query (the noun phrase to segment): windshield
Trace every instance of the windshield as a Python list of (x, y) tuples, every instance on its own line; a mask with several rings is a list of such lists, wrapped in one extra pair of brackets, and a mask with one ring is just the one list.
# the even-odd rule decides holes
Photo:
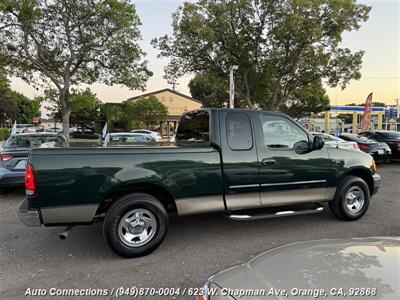
[(382, 132), (382, 135), (390, 139), (399, 139), (400, 137), (400, 132), (393, 131), (391, 132)]
[(54, 142), (60, 143), (65, 142), (65, 138), (63, 136), (57, 135), (14, 135), (16, 136), (11, 136), (7, 141), (4, 146), (4, 148), (29, 148), (38, 147), (43, 144), (45, 143)]

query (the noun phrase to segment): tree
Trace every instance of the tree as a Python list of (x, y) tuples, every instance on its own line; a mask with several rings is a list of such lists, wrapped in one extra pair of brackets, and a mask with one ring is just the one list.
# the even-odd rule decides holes
[[(71, 106), (70, 124), (77, 125), (83, 128), (88, 127), (93, 127), (96, 121), (100, 120), (101, 116), (101, 109), (102, 103), (92, 91), (88, 88), (83, 90), (72, 89), (69, 98)], [(49, 90), (45, 92), (46, 96), (46, 100), (50, 103), (50, 106), (46, 107), (52, 117), (56, 119), (62, 119), (62, 109), (61, 105), (58, 100), (57, 92), (53, 90)]]
[(154, 96), (150, 96), (146, 98), (141, 98), (137, 100), (131, 102), (127, 101), (125, 111), (127, 120), (130, 120), (130, 124), (127, 124), (128, 131), (132, 125), (134, 128), (146, 128), (149, 122), (153, 121), (155, 117), (160, 120), (165, 119), (168, 114), (168, 110), (166, 106), (162, 103)]
[(33, 99), (33, 100), (28, 98), (22, 94), (14, 91), (10, 91), (10, 97), (16, 102), (18, 109), (18, 114), (16, 118), (17, 123), (32, 123), (33, 116), (34, 117), (40, 117), (41, 113), (40, 112), (41, 105), (40, 104), (41, 100), (38, 98)]
[(171, 58), (168, 70), (175, 70), (178, 75), (192, 72), (207, 73), (228, 77), (229, 69), (232, 65), (238, 65), (239, 69), (235, 72), (237, 91), (251, 109), (256, 103), (258, 107), (276, 110), (293, 96), (296, 90), (321, 81), (332, 87), (340, 85), (343, 89), (351, 79), (359, 79), (363, 51), (352, 52), (347, 48), (340, 48), (341, 35), (345, 31), (357, 30), (362, 22), (368, 19), (369, 7), (358, 3), (354, 0), (343, 1), (331, 0), (289, 0), (285, 1), (265, 0), (199, 0), (194, 3), (185, 2), (173, 15), (173, 35), (153, 39), (152, 44), (160, 51), (159, 56)]
[(7, 121), (12, 121), (16, 120), (18, 124), (19, 123), (31, 123), (34, 116), (40, 116), (40, 99), (35, 99), (31, 100), (22, 94), (15, 91), (11, 90), (8, 79), (4, 71), (0, 69), (0, 123), (4, 123)]
[(15, 119), (18, 113), (18, 108), (15, 102), (9, 96), (9, 81), (0, 68), (0, 123), (3, 124), (7, 121)]
[(142, 60), (144, 54), (138, 45), (140, 34), (138, 27), (140, 22), (135, 10), (135, 6), (124, 0), (57, 0), (47, 1), (43, 0), (29, 1), (5, 0), (0, 5), (0, 62), (5, 65), (8, 71), (30, 83), (47, 88), (56, 89), (62, 113), (63, 132), (69, 139), (69, 121), (72, 108), (70, 96), (71, 88), (83, 83), (90, 84), (99, 81), (110, 85), (115, 84), (122, 84), (132, 89), (143, 89), (151, 73), (146, 67), (147, 62)]
[(280, 106), (279, 111), (287, 114), (294, 118), (300, 118), (308, 116), (327, 110), (330, 102), (325, 90), (320, 82), (316, 83), (313, 83), (300, 89), (295, 90), (293, 94), (289, 97), (287, 101)]
[(190, 92), (193, 98), (197, 99), (202, 102), (203, 107), (224, 107), (229, 99), (229, 85), (228, 80), (224, 78), (213, 74), (196, 74), (194, 78), (190, 80), (189, 84)]
[(90, 91), (90, 89), (85, 89), (87, 90), (75, 92), (72, 94), (70, 99), (71, 103), (71, 115), (70, 120), (72, 124), (76, 124), (83, 128), (86, 127), (93, 127), (95, 122), (100, 119), (100, 112), (102, 104), (95, 94)]

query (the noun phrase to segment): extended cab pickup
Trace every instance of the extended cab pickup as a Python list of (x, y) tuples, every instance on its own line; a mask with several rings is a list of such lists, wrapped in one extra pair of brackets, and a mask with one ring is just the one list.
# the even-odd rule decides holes
[(88, 224), (103, 219), (103, 231), (105, 239), (114, 252), (125, 257), (134, 257), (146, 254), (157, 248), (166, 235), (169, 213), (181, 215), (214, 212), (224, 212), (229, 219), (246, 220), (317, 212), (322, 210), (321, 203), (326, 202), (335, 217), (345, 220), (356, 220), (366, 213), (371, 196), (378, 191), (380, 177), (375, 171), (375, 165), (371, 156), (359, 151), (329, 147), (325, 147), (321, 137), (311, 135), (288, 116), (278, 113), (250, 110), (224, 109), (202, 109), (182, 114), (176, 137), (176, 147), (96, 148), (32, 149), (26, 169), (26, 198), (18, 211), (21, 221), (28, 226), (50, 226)]

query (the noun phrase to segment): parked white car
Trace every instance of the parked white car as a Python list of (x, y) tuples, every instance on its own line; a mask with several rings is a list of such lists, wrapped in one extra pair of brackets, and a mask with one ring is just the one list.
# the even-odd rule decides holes
[(101, 144), (103, 147), (115, 145), (121, 145), (139, 143), (148, 143), (155, 142), (155, 139), (151, 135), (140, 133), (123, 132), (119, 132), (117, 133), (107, 133), (104, 140), (101, 141)]
[(16, 132), (17, 134), (22, 133), (32, 133), (36, 132), (36, 129), (34, 125), (30, 124), (17, 124), (16, 127)]
[(63, 129), (62, 131), (62, 128), (56, 127), (51, 127), (47, 129), (46, 132), (62, 133)]
[(135, 129), (137, 130), (132, 130), (131, 133), (136, 133), (147, 134), (153, 137), (157, 142), (162, 140), (162, 138), (160, 134), (160, 133), (153, 131), (145, 129)]
[(326, 145), (329, 146), (341, 148), (352, 149), (356, 150), (360, 150), (358, 145), (356, 142), (346, 141), (342, 139), (335, 136), (330, 135), (325, 133), (317, 132), (311, 132), (311, 134), (315, 136), (319, 136), (323, 138), (325, 142)]

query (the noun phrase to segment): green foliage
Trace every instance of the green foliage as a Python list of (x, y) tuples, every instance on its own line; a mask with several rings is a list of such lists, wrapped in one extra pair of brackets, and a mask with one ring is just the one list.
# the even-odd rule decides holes
[(279, 111), (287, 114), (294, 118), (299, 118), (304, 117), (327, 110), (330, 102), (325, 89), (323, 88), (321, 83), (314, 83), (296, 90), (294, 92), (286, 102), (280, 106)]
[(68, 139), (69, 123), (69, 116), (71, 111), (70, 92), (73, 87), (83, 83), (91, 84), (98, 81), (108, 84), (122, 84), (132, 89), (144, 89), (146, 81), (152, 74), (147, 68), (147, 62), (143, 60), (144, 53), (140, 48), (138, 43), (141, 37), (139, 31), (140, 21), (136, 13), (135, 6), (126, 0), (85, 0), (63, 1), (59, 0), (51, 1), (40, 0), (30, 1), (17, 1), (7, 0), (0, 5), (0, 63), (5, 65), (8, 71), (24, 80), (37, 86), (53, 89), (57, 92), (57, 99), (62, 111), (64, 132)]
[(93, 127), (95, 122), (100, 119), (100, 112), (102, 104), (95, 94), (90, 91), (90, 89), (87, 89), (83, 91), (77, 91), (73, 93), (70, 97), (71, 107), (71, 112), (70, 121), (72, 124), (76, 124), (82, 127)]
[(159, 101), (155, 96), (150, 96), (146, 98), (141, 98), (137, 100), (130, 102), (128, 101), (125, 105), (125, 111), (127, 116), (127, 120), (130, 120), (127, 124), (127, 129), (130, 130), (134, 128), (147, 128), (149, 122), (155, 119), (155, 117), (160, 120), (165, 120), (168, 114), (168, 110), (166, 106)]
[(196, 74), (194, 78), (190, 80), (189, 84), (190, 92), (193, 98), (200, 100), (202, 103), (203, 107), (224, 107), (229, 100), (229, 84), (226, 78), (212, 74)]
[(10, 135), (10, 129), (8, 128), (0, 128), (0, 140), (2, 141), (7, 139)]
[(125, 103), (125, 102), (121, 103), (106, 103), (102, 106), (101, 111), (102, 119), (106, 120), (108, 123), (108, 132), (112, 132), (114, 128), (125, 128), (126, 124)]
[(122, 103), (107, 103), (102, 106), (102, 116), (108, 123), (108, 131), (111, 132), (117, 128), (117, 129), (129, 131), (135, 128), (147, 128), (147, 124), (155, 118), (160, 120), (164, 120), (168, 114), (168, 110), (166, 106), (159, 101), (154, 95), (147, 98), (143, 98), (133, 101), (126, 101)]
[(40, 99), (36, 98), (32, 100), (17, 92), (13, 91), (11, 93), (13, 98), (16, 101), (19, 111), (17, 118), (17, 123), (32, 123), (32, 118), (35, 117), (40, 117)]
[(359, 79), (363, 51), (352, 52), (347, 48), (340, 48), (342, 32), (359, 29), (362, 22), (367, 20), (370, 7), (358, 3), (354, 0), (343, 1), (333, 0), (304, 0), (284, 1), (262, 0), (235, 0), (217, 1), (199, 0), (195, 2), (185, 2), (173, 15), (173, 35), (154, 39), (152, 43), (160, 52), (160, 57), (169, 57), (171, 61), (165, 72), (178, 76), (190, 72), (206, 73), (228, 78), (229, 68), (233, 65), (240, 66), (234, 75), (239, 99), (244, 99), (249, 107), (256, 105), (261, 108), (278, 109), (292, 98), (296, 91), (316, 82), (323, 82), (332, 87), (339, 86), (343, 88), (353, 79)]
[(5, 75), (4, 71), (0, 69), (0, 123), (3, 124), (8, 120), (14, 120), (16, 117), (18, 113), (18, 108), (16, 103), (10, 96), (10, 92), (9, 81), (7, 77)]
[[(91, 90), (88, 88), (84, 90), (77, 90), (73, 89), (69, 97), (70, 105), (71, 106), (70, 123), (73, 125), (77, 125), (82, 128), (87, 127), (91, 128), (95, 126), (95, 122), (101, 120), (101, 108), (103, 104)], [(47, 101), (51, 103), (51, 106), (47, 107), (52, 117), (58, 119), (62, 119), (62, 110), (61, 105), (58, 101), (57, 92), (53, 90), (47, 90), (45, 97)]]
[(6, 121), (17, 121), (17, 123), (32, 123), (32, 117), (36, 116), (40, 116), (40, 100), (38, 99), (31, 100), (22, 94), (11, 90), (9, 85), (9, 81), (6, 76), (4, 71), (0, 69), (0, 123), (4, 123)]

